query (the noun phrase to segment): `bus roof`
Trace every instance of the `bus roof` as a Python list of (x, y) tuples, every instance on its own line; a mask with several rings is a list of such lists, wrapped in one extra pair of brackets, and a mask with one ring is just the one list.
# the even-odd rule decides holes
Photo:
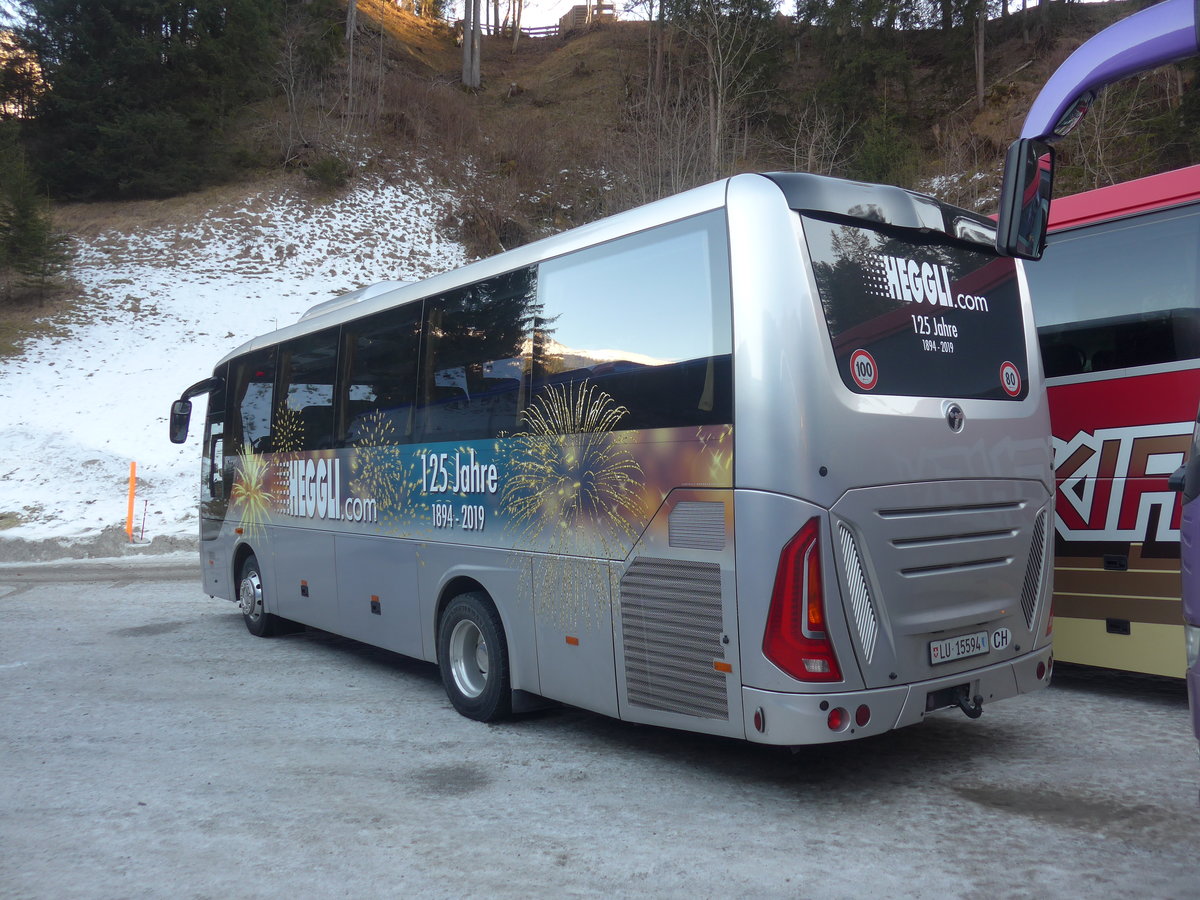
[(907, 190), (803, 173), (747, 173), (727, 178), (527, 244), (414, 283), (381, 283), (328, 299), (309, 309), (298, 321), (247, 341), (221, 359), (218, 366), (252, 349), (274, 344), (363, 316), (608, 241), (630, 232), (660, 225), (723, 207), (731, 180), (765, 178), (772, 182), (792, 209), (861, 219), (869, 223), (930, 232), (943, 232), (956, 239), (993, 247), (994, 225), (982, 216)]
[(1200, 164), (1056, 199), (1051, 203), (1049, 227), (1053, 230), (1074, 227), (1100, 220), (1113, 219), (1186, 202), (1200, 200)]

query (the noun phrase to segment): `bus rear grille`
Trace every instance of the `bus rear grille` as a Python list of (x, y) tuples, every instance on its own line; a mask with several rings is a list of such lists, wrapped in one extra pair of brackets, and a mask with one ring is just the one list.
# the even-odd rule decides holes
[(676, 504), (669, 516), (669, 546), (681, 548), (709, 550), (723, 550), (726, 544), (725, 521), (725, 504), (720, 502), (710, 502), (686, 501)]
[(843, 563), (854, 616), (864, 654), (864, 661), (869, 664), (873, 659), (878, 633), (878, 623), (856, 543), (852, 534), (846, 526), (839, 523), (839, 533), (843, 554)]
[(704, 718), (728, 719), (727, 678), (713, 666), (724, 658), (720, 565), (713, 563), (638, 558), (633, 562), (620, 582), (620, 599), (627, 692), (631, 705)]
[(1030, 553), (1023, 584), (1021, 599), (1021, 604), (1025, 619), (1029, 628), (1033, 628), (1045, 554), (1046, 513), (1043, 509), (1037, 518), (1030, 543)]

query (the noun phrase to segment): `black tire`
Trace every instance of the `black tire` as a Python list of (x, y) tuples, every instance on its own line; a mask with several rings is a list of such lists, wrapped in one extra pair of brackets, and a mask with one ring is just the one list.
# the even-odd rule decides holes
[(511, 690), (507, 648), (502, 623), (494, 607), (486, 595), (480, 592), (472, 592), (455, 597), (443, 611), (440, 622), (438, 650), (439, 669), (448, 698), (457, 711), (465, 717), (484, 722), (499, 721), (511, 715)]
[(238, 582), (238, 603), (242, 611), (245, 624), (250, 633), (259, 637), (269, 637), (286, 632), (287, 622), (265, 611), (263, 600), (264, 591), (260, 567), (255, 556), (251, 555), (242, 564)]

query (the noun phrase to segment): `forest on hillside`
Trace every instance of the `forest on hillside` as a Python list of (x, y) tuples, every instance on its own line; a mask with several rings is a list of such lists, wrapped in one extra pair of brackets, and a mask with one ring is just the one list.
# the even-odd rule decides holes
[[(421, 160), (461, 197), (457, 225), (472, 252), (482, 255), (742, 170), (795, 169), (935, 190), (953, 202), (977, 206), (989, 196), (1002, 152), (1041, 81), (1082, 39), (1148, 3), (1132, 0), (1095, 4), (1017, 0), (794, 0), (626, 0), (637, 20), (611, 22), (552, 38), (521, 37), (519, 0), (470, 0), (465, 30), (439, 0), (0, 0), (0, 291), (10, 296), (61, 269), (62, 244), (49, 226), (48, 201), (167, 197), (273, 168), (303, 171), (317, 191), (337, 191), (364, 169)], [(1200, 161), (1200, 113), (1195, 64), (1161, 70), (1106, 91), (1077, 137), (1061, 146), (1060, 194)]]

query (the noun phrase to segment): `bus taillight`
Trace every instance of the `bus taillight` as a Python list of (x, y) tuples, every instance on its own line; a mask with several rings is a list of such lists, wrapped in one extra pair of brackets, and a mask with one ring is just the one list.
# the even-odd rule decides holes
[(832, 644), (827, 635), (821, 574), (819, 534), (821, 520), (813, 516), (781, 550), (763, 642), (763, 651), (768, 660), (794, 679), (812, 682), (835, 682), (841, 680), (840, 670)]

